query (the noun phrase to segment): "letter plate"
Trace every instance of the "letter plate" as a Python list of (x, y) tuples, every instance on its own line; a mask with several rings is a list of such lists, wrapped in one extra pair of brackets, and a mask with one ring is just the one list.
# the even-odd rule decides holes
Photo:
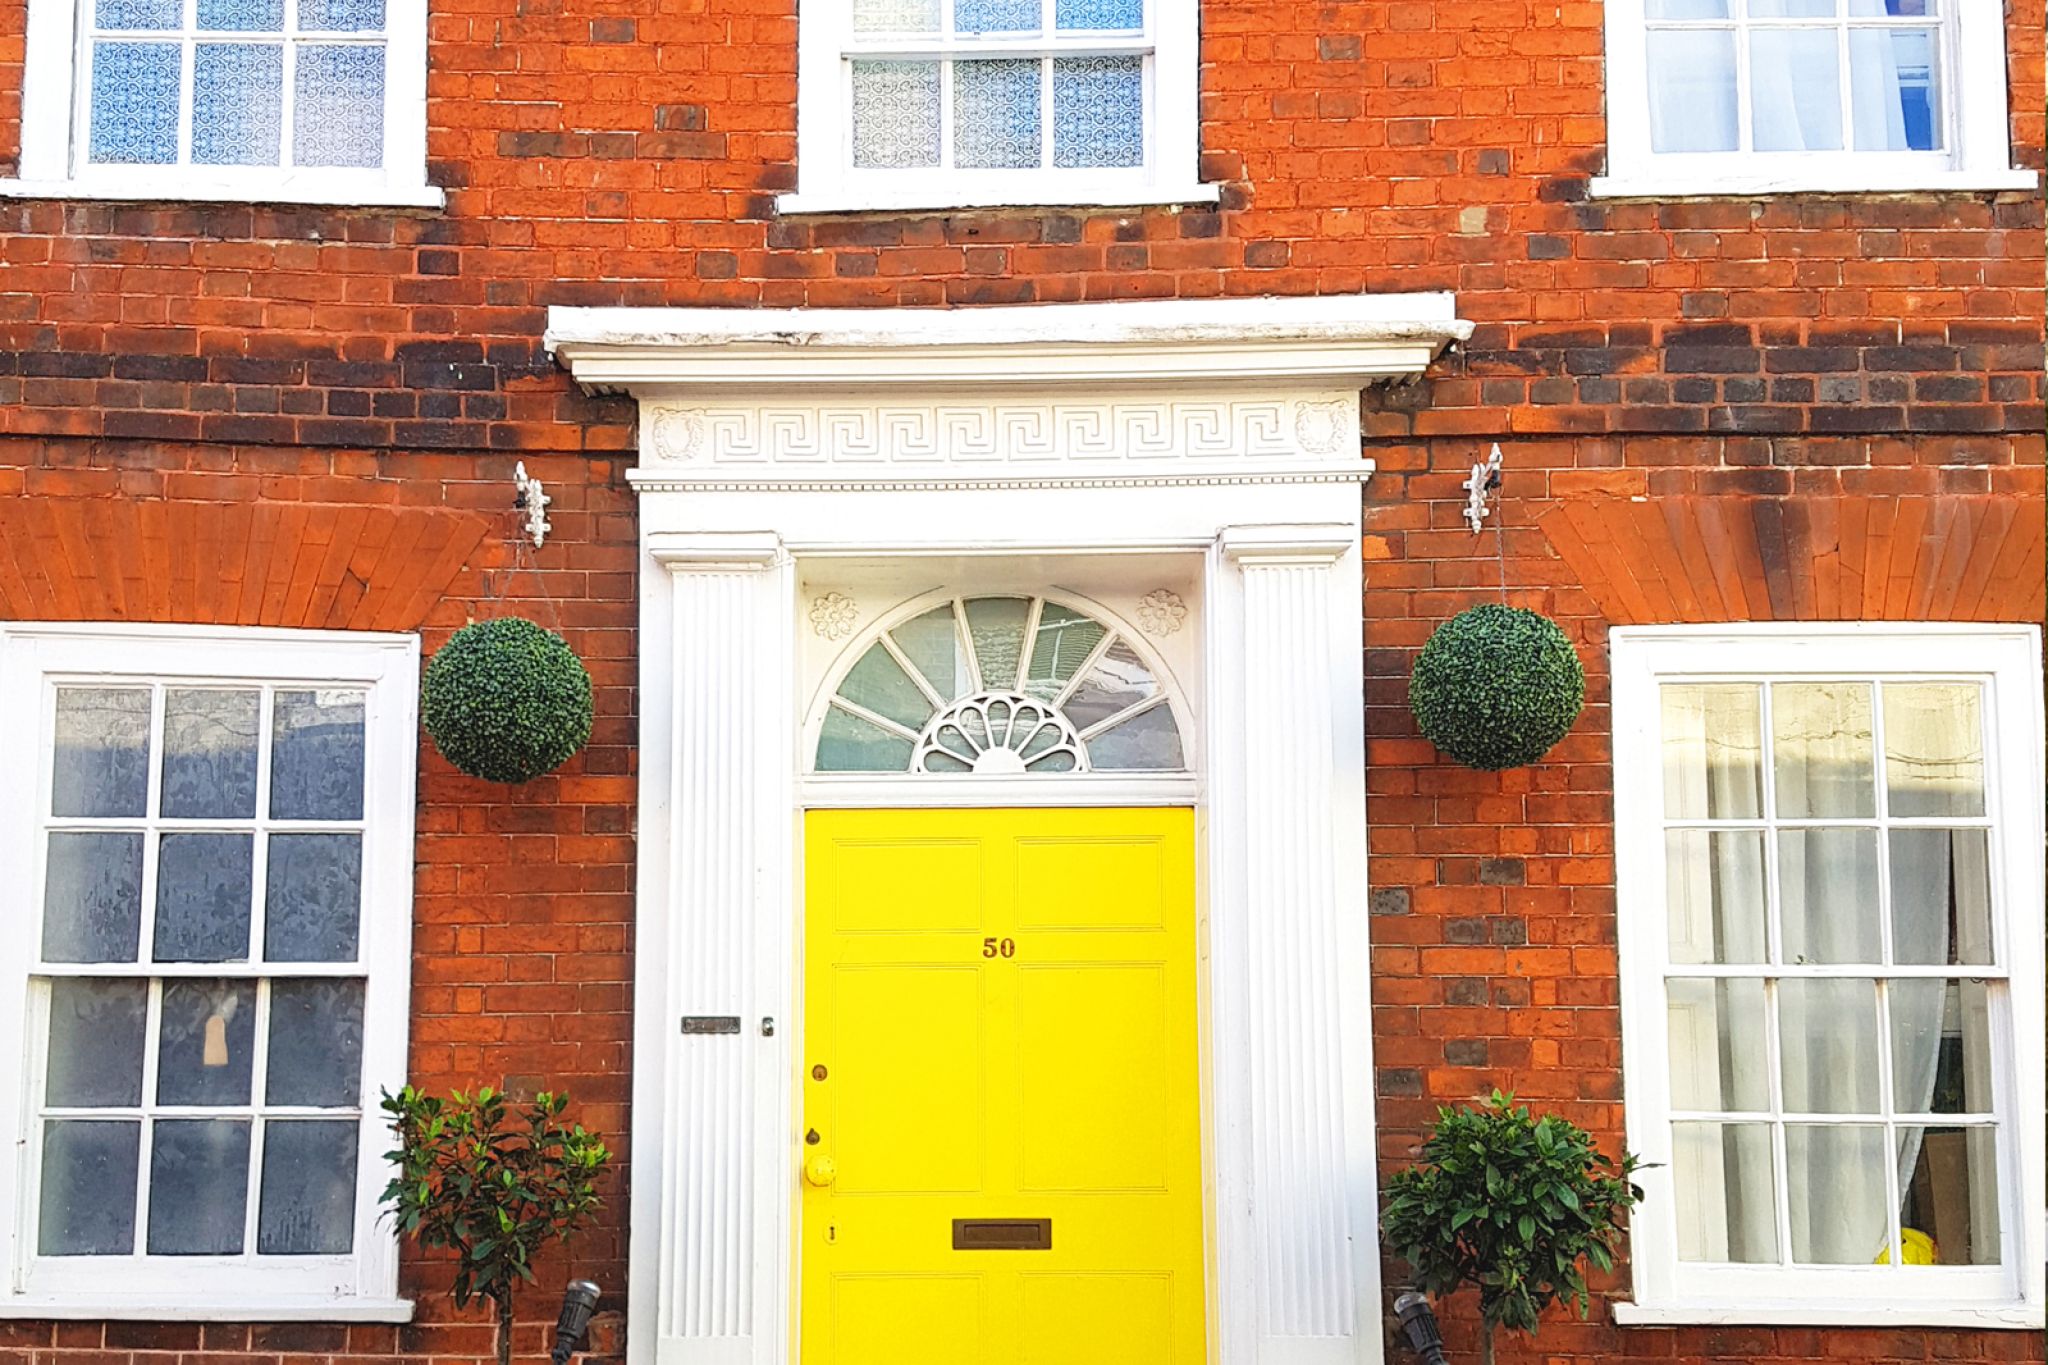
[(1051, 1246), (1051, 1220), (1047, 1218), (1034, 1219), (953, 1219), (952, 1224), (952, 1249), (959, 1250), (1049, 1250)]
[(681, 1020), (681, 1032), (685, 1035), (735, 1035), (741, 1032), (740, 1019), (736, 1016), (684, 1016)]

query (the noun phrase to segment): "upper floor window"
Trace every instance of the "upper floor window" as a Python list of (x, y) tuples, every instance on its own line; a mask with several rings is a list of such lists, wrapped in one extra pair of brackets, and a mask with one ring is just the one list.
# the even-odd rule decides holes
[(1596, 187), (1610, 193), (1702, 193), (1808, 189), (1841, 190), (2031, 186), (2031, 174), (2009, 170), (2002, 8), (1969, 0), (1609, 0), (1608, 20), (1610, 176)]
[(0, 1316), (400, 1318), (394, 1233), (377, 1219), (388, 1137), (374, 1103), (379, 1088), (403, 1084), (409, 960), (417, 646), (412, 637), (163, 628), (0, 628), (0, 701), (20, 722), (3, 741), (16, 780), (0, 798), (0, 902), (12, 947), (0, 976), (0, 1200)]
[(31, 0), (21, 179), (5, 186), (9, 192), (81, 197), (261, 200), (332, 203), (439, 203), (424, 181), (425, 0)]
[(1638, 1310), (1724, 1321), (1959, 1323), (2042, 1326), (2042, 932), (2039, 657), (2029, 633), (1858, 627), (1617, 631), (1614, 649), (1615, 758), (1627, 1111), (1630, 1145), (1652, 1161), (1632, 1245)]
[(785, 210), (942, 207), (971, 204), (1132, 203), (1212, 199), (1215, 193), (1196, 184), (1195, 5), (1164, 0), (856, 0), (805, 10), (800, 20), (799, 193), (784, 199)]

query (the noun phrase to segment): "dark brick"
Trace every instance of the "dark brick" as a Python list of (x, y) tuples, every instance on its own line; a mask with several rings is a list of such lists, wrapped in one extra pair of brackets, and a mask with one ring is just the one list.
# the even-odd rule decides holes
[(662, 131), (698, 132), (705, 130), (708, 125), (705, 106), (696, 104), (662, 104), (655, 107), (655, 128)]
[(1389, 887), (1371, 889), (1368, 898), (1369, 910), (1372, 915), (1379, 916), (1406, 915), (1410, 913), (1411, 891), (1404, 887)]
[(1511, 857), (1494, 857), (1480, 859), (1478, 874), (1480, 883), (1487, 885), (1523, 885), (1526, 878), (1524, 859)]
[(1708, 346), (1688, 347), (1666, 349), (1664, 367), (1668, 372), (1676, 374), (1743, 374), (1756, 373), (1760, 369), (1761, 353), (1753, 348)]
[(1358, 34), (1325, 35), (1318, 39), (1318, 58), (1324, 61), (1357, 61), (1361, 55), (1361, 40)]
[(1446, 944), (1461, 945), (1474, 945), (1486, 943), (1488, 939), (1487, 923), (1483, 918), (1468, 917), (1446, 920), (1443, 926), (1443, 939)]
[(1470, 1067), (1480, 1067), (1488, 1064), (1488, 1042), (1484, 1039), (1460, 1039), (1446, 1041), (1443, 1045), (1443, 1052), (1446, 1063), (1453, 1066)]
[(1247, 244), (1244, 251), (1244, 265), (1251, 269), (1277, 269), (1285, 267), (1289, 262), (1291, 253), (1289, 243), (1282, 241), (1255, 241)]

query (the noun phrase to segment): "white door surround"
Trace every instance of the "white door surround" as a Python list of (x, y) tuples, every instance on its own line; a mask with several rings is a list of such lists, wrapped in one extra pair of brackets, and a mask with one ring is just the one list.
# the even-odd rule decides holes
[[(638, 915), (628, 1347), (633, 1365), (795, 1365), (792, 1214), (800, 1145), (795, 1108), (801, 805), (817, 796), (799, 745), (815, 672), (802, 662), (814, 608), (799, 584), (890, 571), (930, 589), (1010, 573), (1021, 592), (1129, 564), (1128, 586), (1178, 579), (1199, 606), (1193, 774), (1164, 779), (1197, 805), (1208, 968), (1204, 1053), (1211, 1359), (1217, 1365), (1378, 1365), (1380, 1337), (1364, 840), (1360, 523), (1359, 390), (1374, 379), (1420, 374), (1441, 347), (1470, 333), (1445, 294), (888, 311), (552, 310), (547, 345), (587, 389), (629, 392), (640, 401), (641, 711)], [(977, 805), (1034, 799), (1041, 780), (903, 777), (877, 778), (875, 801), (937, 781)], [(720, 1021), (738, 1019), (740, 1033), (683, 1033), (685, 1016)]]

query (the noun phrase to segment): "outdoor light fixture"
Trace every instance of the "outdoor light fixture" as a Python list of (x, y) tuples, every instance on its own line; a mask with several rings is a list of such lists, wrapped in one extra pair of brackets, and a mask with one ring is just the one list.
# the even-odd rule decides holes
[(589, 1281), (577, 1280), (567, 1284), (556, 1326), (555, 1343), (551, 1353), (553, 1365), (566, 1365), (584, 1336), (601, 1293), (598, 1285)]
[(1448, 1365), (1438, 1325), (1427, 1297), (1420, 1292), (1410, 1292), (1397, 1297), (1394, 1304), (1395, 1314), (1410, 1348), (1425, 1365)]

